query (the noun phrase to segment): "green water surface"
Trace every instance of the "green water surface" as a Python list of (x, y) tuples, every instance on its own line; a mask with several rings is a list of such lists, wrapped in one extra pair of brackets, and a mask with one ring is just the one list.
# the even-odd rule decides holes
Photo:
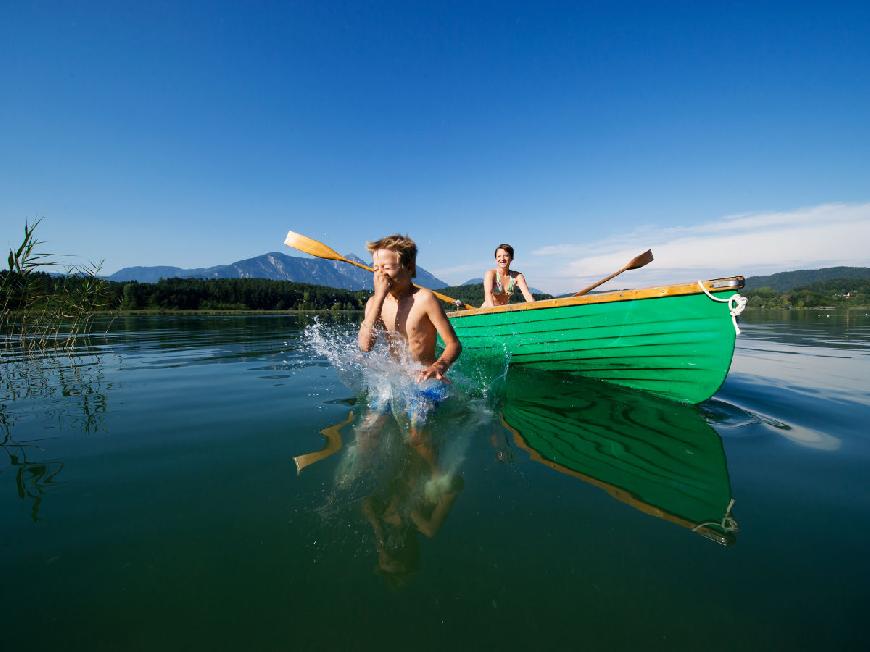
[[(418, 447), (401, 415), (380, 426), (369, 455), (349, 464), (366, 412), (358, 387), (306, 342), (307, 316), (131, 317), (117, 319), (72, 358), (23, 362), (6, 353), (0, 367), (0, 571), (2, 575), (3, 650), (590, 649), (866, 649), (870, 524), (868, 480), (870, 401), (870, 317), (863, 313), (745, 313), (730, 376), (718, 394), (698, 407), (679, 406), (628, 391), (511, 371), (501, 378), (463, 369), (462, 389), (432, 417), (430, 439)], [(347, 421), (338, 452), (298, 471), (293, 457), (323, 449), (321, 430)], [(323, 324), (324, 330), (353, 328), (349, 316)], [(703, 536), (694, 526), (704, 525), (722, 537)], [(449, 470), (450, 482), (426, 484)]]

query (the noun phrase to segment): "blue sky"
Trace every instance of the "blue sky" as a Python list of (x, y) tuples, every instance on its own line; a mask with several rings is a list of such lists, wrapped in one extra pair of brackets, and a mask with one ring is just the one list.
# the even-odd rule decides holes
[(420, 264), (450, 283), (482, 275), (497, 242), (511, 242), (532, 286), (565, 292), (618, 267), (633, 255), (652, 245), (657, 263), (619, 279), (622, 286), (726, 274), (749, 274), (837, 264), (870, 265), (870, 2), (527, 2), (83, 3), (0, 3), (0, 245), (15, 245), (25, 219), (44, 217), (40, 232), (50, 251), (104, 262), (106, 273), (130, 265), (210, 266), (280, 250), (288, 228), (319, 239), (342, 252), (364, 253), (364, 241), (395, 231), (407, 232), (419, 242)]

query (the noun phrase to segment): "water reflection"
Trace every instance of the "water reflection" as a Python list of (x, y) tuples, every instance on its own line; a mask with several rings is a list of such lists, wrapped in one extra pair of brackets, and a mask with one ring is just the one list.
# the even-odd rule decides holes
[(673, 403), (641, 393), (578, 379), (567, 381), (548, 373), (512, 368), (507, 378), (501, 412), (503, 423), (513, 434), (514, 442), (528, 453), (531, 459), (552, 469), (603, 489), (614, 498), (641, 511), (684, 527), (724, 545), (734, 544), (737, 525), (730, 512), (733, 502), (726, 460), (721, 440), (695, 407)]
[(70, 354), (33, 356), (10, 354), (0, 365), (0, 447), (4, 454), (0, 467), (1, 474), (6, 466), (13, 471), (18, 498), (31, 502), (31, 519), (37, 521), (45, 497), (64, 467), (63, 461), (51, 458), (46, 446), (49, 437), (33, 427), (32, 420), (56, 424), (62, 429), (92, 433), (102, 430), (107, 407), (107, 391), (110, 385), (105, 379), (101, 356), (92, 352), (90, 340), (83, 340), (80, 347)]
[[(362, 394), (348, 417), (320, 431), (326, 442), (322, 449), (293, 457), (298, 472), (341, 451), (342, 455), (336, 469), (333, 486), (326, 503), (320, 510), (323, 516), (333, 518), (339, 513), (346, 512), (339, 518), (364, 519), (369, 529), (367, 539), (376, 558), (375, 569), (389, 586), (396, 588), (404, 587), (421, 567), (421, 537), (431, 539), (439, 532), (465, 484), (460, 470), (468, 440), (467, 433), (454, 427), (460, 422), (469, 423), (470, 407), (460, 396), (451, 397), (436, 411), (433, 403), (421, 403), (419, 391), (409, 384), (407, 373), (397, 372), (379, 382)], [(409, 397), (417, 397), (411, 404), (406, 401)]]
[(12, 419), (7, 412), (5, 405), (0, 404), (0, 447), (5, 455), (1, 468), (7, 464), (13, 470), (18, 497), (31, 503), (31, 519), (37, 522), (43, 498), (47, 491), (63, 468), (63, 462), (56, 460), (39, 459), (45, 451), (35, 441), (15, 441), (12, 432)]
[(393, 469), (383, 477), (372, 493), (364, 498), (362, 504), (363, 513), (372, 529), (377, 555), (377, 569), (388, 584), (397, 587), (404, 585), (419, 568), (420, 558), (419, 533), (430, 539), (438, 533), (464, 484), (460, 474), (441, 474), (433, 469), (432, 449), (424, 449), (404, 441), (399, 447)]

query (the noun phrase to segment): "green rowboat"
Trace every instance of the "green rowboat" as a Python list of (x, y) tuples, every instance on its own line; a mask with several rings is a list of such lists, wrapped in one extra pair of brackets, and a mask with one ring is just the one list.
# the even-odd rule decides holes
[(723, 383), (730, 367), (738, 328), (734, 317), (742, 310), (745, 300), (736, 293), (745, 284), (742, 276), (700, 282), (613, 292), (451, 312), (448, 316), (463, 346), (462, 361), (507, 356), (511, 365), (575, 374), (657, 394), (679, 402), (698, 403), (711, 397)]
[(531, 459), (559, 472), (604, 490), (612, 497), (644, 513), (678, 525), (723, 545), (734, 544), (738, 525), (731, 514), (733, 501), (726, 459), (721, 439), (695, 407), (661, 400), (648, 394), (623, 389), (584, 379), (567, 382), (552, 374), (523, 368), (511, 368), (507, 376), (501, 413), (503, 423), (513, 434), (514, 442), (529, 454)]

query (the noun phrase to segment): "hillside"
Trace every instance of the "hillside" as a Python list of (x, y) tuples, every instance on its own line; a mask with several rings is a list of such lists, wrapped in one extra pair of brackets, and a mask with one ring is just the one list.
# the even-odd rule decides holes
[(749, 308), (809, 308), (828, 307), (843, 308), (863, 306), (870, 306), (870, 279), (860, 278), (838, 278), (812, 283), (803, 287), (778, 292), (766, 286), (753, 289), (747, 289), (742, 292), (749, 300)]
[(870, 279), (870, 268), (864, 267), (833, 267), (813, 270), (799, 270), (777, 273), (766, 276), (753, 276), (746, 279), (746, 290), (756, 290), (764, 287), (769, 288), (777, 292), (786, 292), (798, 288), (804, 288), (816, 283), (842, 279)]

